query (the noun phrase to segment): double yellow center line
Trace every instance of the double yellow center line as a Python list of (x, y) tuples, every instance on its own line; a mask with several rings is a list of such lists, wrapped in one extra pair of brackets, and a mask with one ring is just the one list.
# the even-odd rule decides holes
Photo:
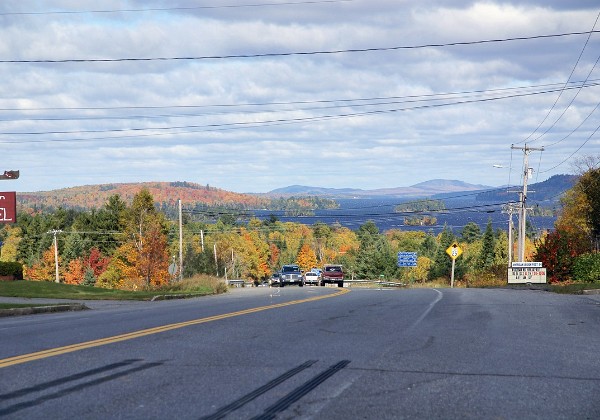
[(0, 369), (6, 367), (64, 354), (77, 351), (119, 342), (145, 336), (195, 325), (263, 311), (288, 306), (315, 301), (338, 296), (350, 292), (347, 288), (333, 294), (314, 297), (254, 308), (182, 322), (160, 326), (123, 334), (80, 343), (70, 345), (12, 357), (0, 359)]

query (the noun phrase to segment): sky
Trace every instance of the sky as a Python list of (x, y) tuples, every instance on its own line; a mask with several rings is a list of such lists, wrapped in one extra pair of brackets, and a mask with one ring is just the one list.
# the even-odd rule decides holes
[(522, 0), (516, 1), (419, 0), (103, 0), (26, 0), (0, 3), (0, 172), (19, 169), (19, 180), (0, 180), (0, 190), (31, 192), (94, 184), (159, 181), (187, 181), (243, 193), (260, 193), (291, 185), (371, 189), (408, 186), (433, 179), (446, 179), (491, 186), (521, 183), (526, 144), (534, 181), (542, 181), (556, 174), (573, 173), (576, 159), (600, 154), (600, 64), (600, 6), (596, 0)]

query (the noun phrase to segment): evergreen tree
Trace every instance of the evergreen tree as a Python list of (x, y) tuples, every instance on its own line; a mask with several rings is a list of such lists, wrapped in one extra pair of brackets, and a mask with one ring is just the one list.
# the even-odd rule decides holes
[(488, 221), (482, 240), (482, 247), (481, 251), (479, 255), (478, 262), (479, 266), (484, 269), (490, 267), (494, 265), (495, 247), (495, 236), (493, 231), (491, 217)]
[(481, 230), (478, 224), (474, 222), (468, 222), (463, 228), (461, 232), (461, 237), (464, 242), (471, 243), (477, 240), (481, 237)]

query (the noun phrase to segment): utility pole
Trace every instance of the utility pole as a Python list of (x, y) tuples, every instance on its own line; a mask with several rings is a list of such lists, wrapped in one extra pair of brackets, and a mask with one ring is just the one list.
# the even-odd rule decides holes
[(57, 239), (57, 235), (58, 233), (62, 233), (62, 230), (58, 230), (54, 229), (47, 232), (48, 233), (53, 235), (54, 254), (55, 258), (55, 282), (58, 283), (60, 282), (59, 275), (58, 254)]
[(503, 212), (509, 214), (508, 237), (508, 265), (509, 269), (512, 265), (513, 255), (513, 232), (514, 228), (513, 217), (514, 211), (518, 209), (513, 203), (506, 204), (503, 209)]
[(519, 208), (518, 244), (518, 261), (524, 262), (526, 229), (526, 213), (527, 209), (526, 205), (528, 180), (532, 176), (533, 168), (529, 168), (528, 157), (532, 151), (544, 151), (544, 148), (534, 148), (528, 147), (526, 143), (524, 147), (515, 147), (513, 144), (510, 149), (523, 150), (524, 154), (523, 173), (523, 191), (520, 193)]
[(178, 205), (179, 227), (179, 280), (182, 281), (183, 279), (183, 243), (182, 219), (182, 204), (181, 199), (178, 199)]
[(213, 244), (214, 258), (215, 260), (216, 274), (218, 278), (218, 267), (217, 252), (216, 243)]

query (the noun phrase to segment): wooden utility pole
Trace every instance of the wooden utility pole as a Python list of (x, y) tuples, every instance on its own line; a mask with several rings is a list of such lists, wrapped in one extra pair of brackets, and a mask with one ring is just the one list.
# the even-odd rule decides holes
[(513, 217), (514, 211), (518, 209), (513, 203), (509, 203), (503, 207), (503, 212), (509, 214), (508, 235), (508, 265), (509, 269), (512, 265), (513, 255), (513, 232), (514, 228)]
[(62, 232), (62, 230), (58, 230), (54, 229), (47, 232), (48, 233), (53, 235), (54, 254), (55, 260), (55, 281), (56, 283), (60, 283), (59, 272), (58, 255), (57, 234)]
[(181, 199), (178, 199), (178, 205), (179, 227), (179, 280), (182, 281), (183, 279), (183, 242), (182, 219), (182, 204)]
[(532, 151), (544, 151), (544, 148), (534, 148), (528, 147), (525, 143), (525, 147), (515, 147), (513, 144), (510, 149), (523, 150), (524, 154), (523, 173), (523, 189), (520, 194), (519, 207), (518, 245), (518, 261), (524, 261), (525, 249), (526, 225), (526, 213), (527, 209), (526, 205), (528, 181), (531, 177), (533, 172), (533, 168), (529, 168), (528, 157)]

